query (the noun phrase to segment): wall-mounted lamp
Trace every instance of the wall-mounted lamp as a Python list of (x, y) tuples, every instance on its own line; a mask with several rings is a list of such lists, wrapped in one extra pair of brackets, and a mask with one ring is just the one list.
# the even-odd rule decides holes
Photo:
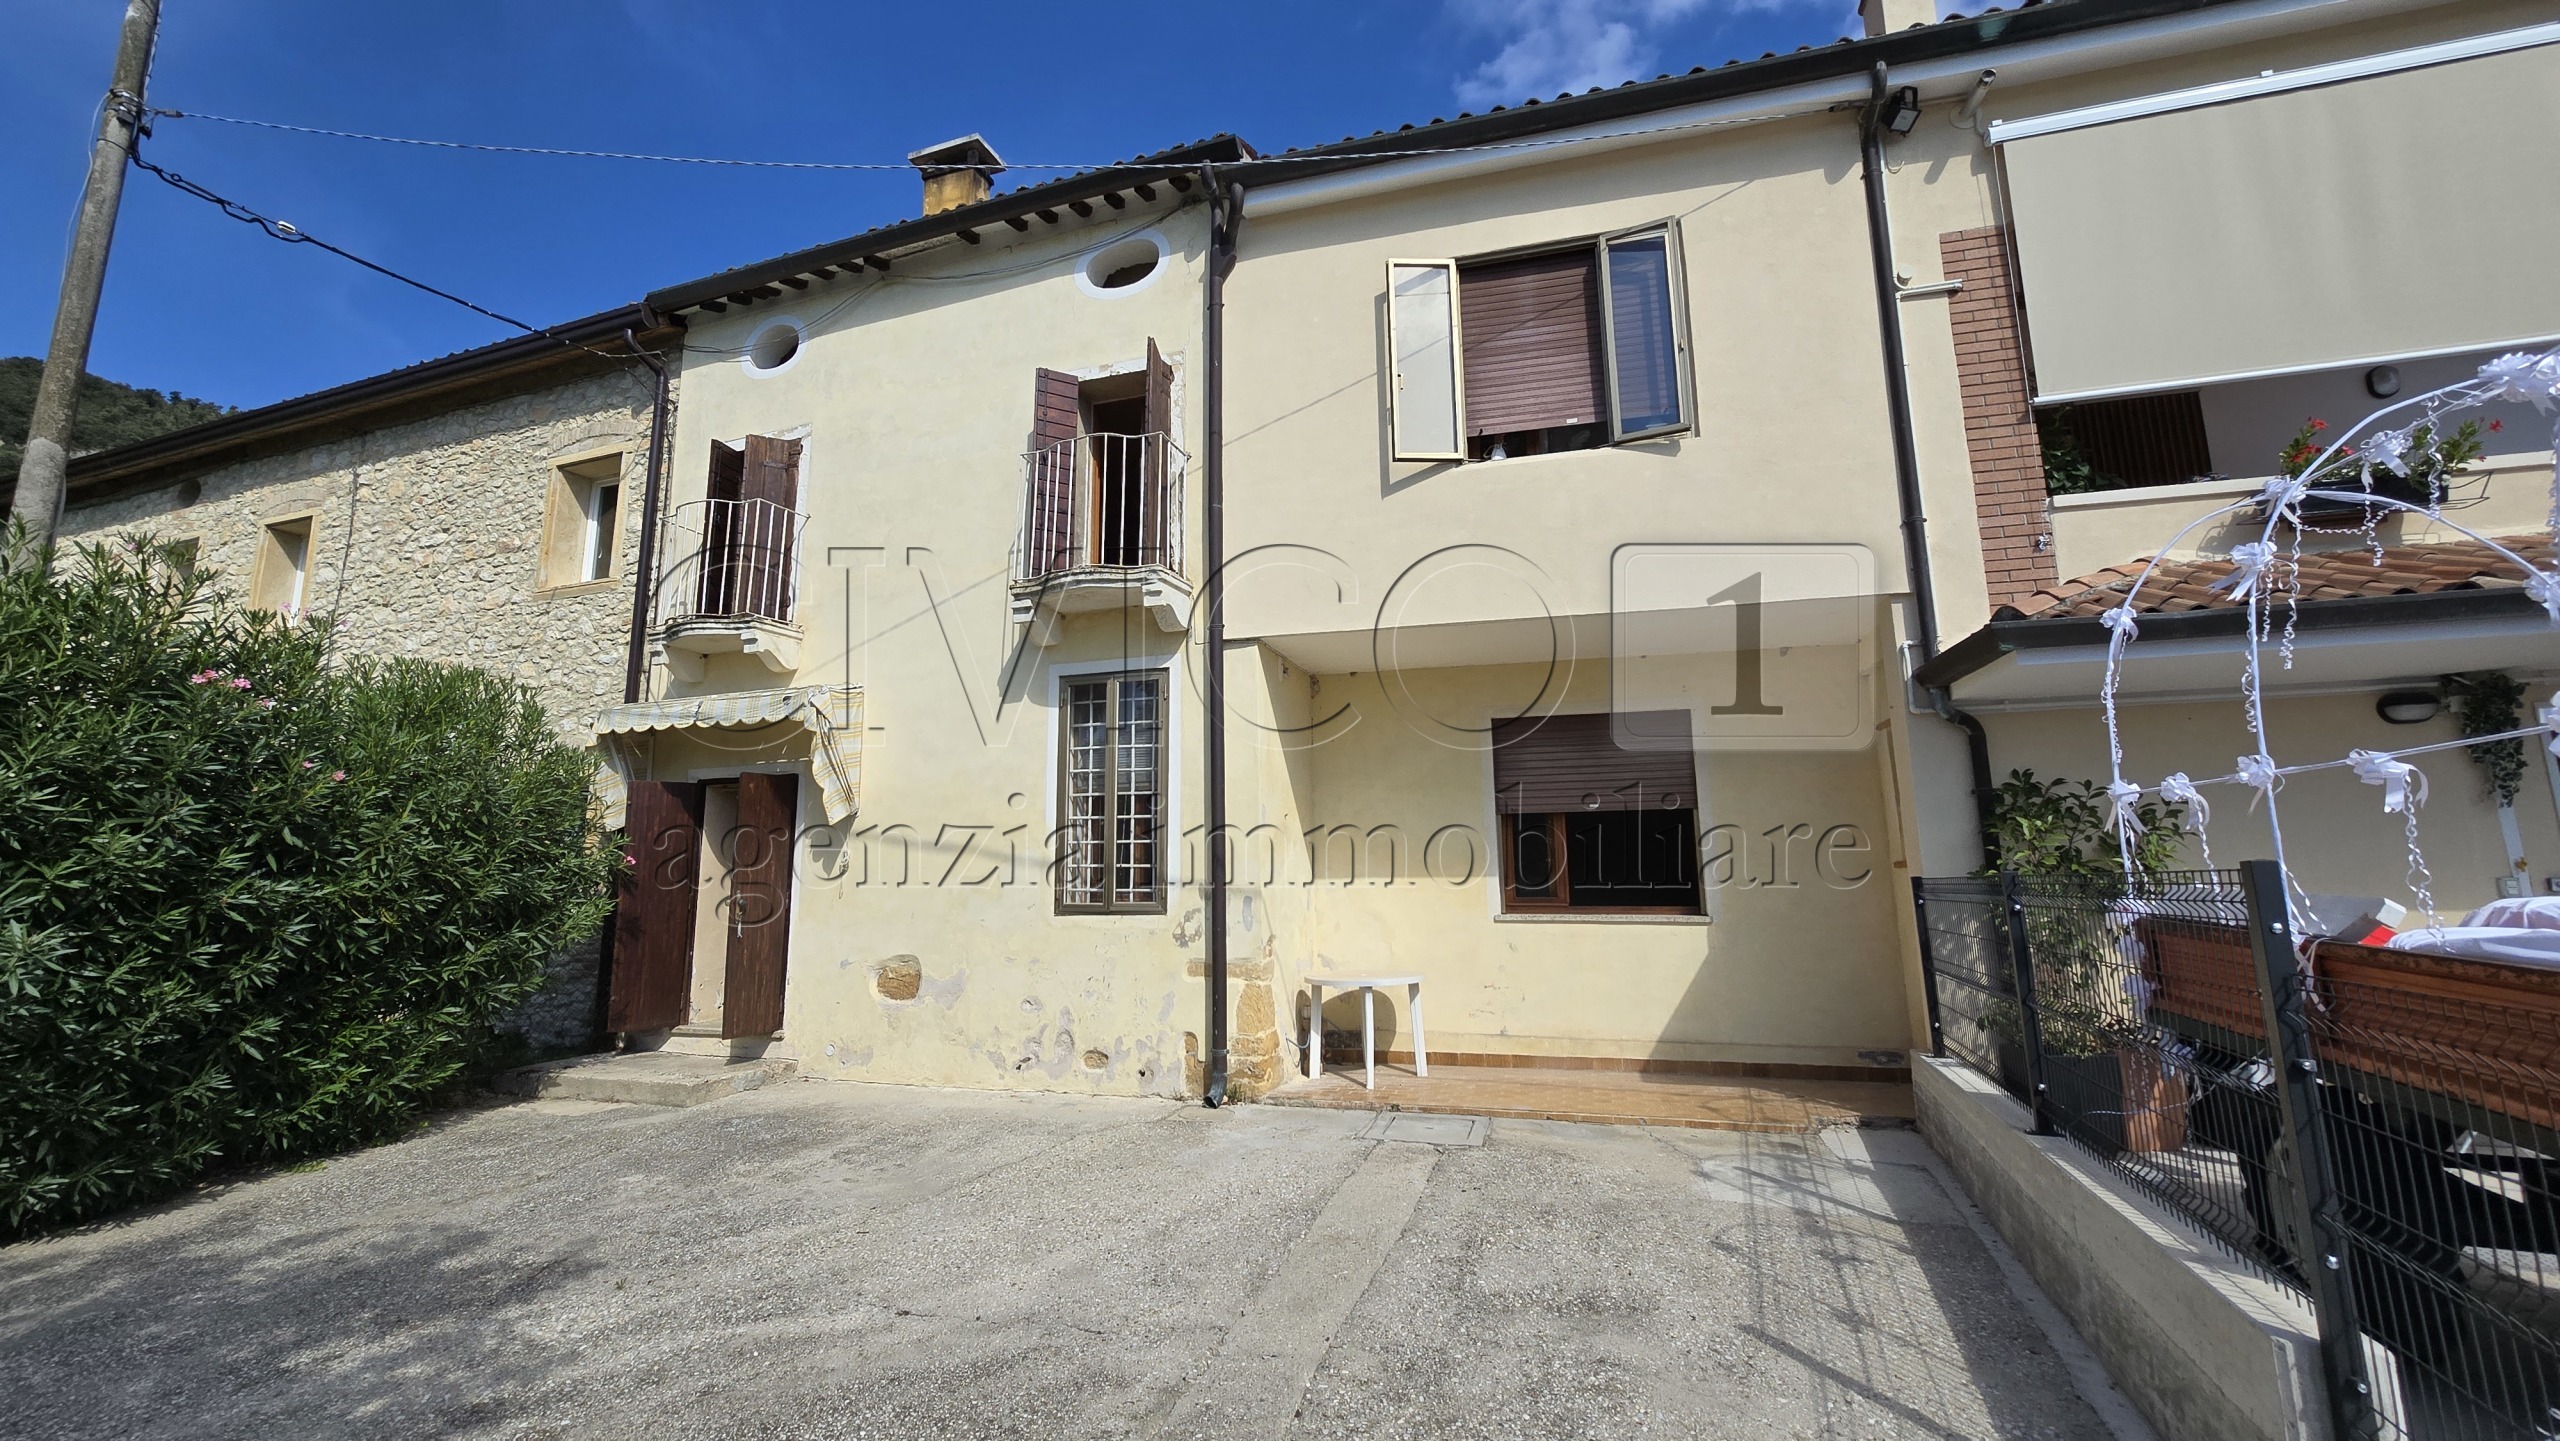
[(2370, 396), (2379, 399), (2387, 399), (2399, 393), (2402, 388), (2402, 377), (2398, 367), (2390, 365), (2379, 365), (2371, 368), (2365, 373), (2364, 382)]
[(2410, 690), (2385, 693), (2376, 703), (2377, 714), (2387, 724), (2401, 725), (2422, 723), (2436, 716), (2441, 708), (2441, 698), (2433, 691)]
[(1894, 92), (1890, 99), (1884, 122), (1886, 128), (1896, 135), (1908, 135), (1917, 123), (1921, 109), (1916, 87), (1906, 86)]

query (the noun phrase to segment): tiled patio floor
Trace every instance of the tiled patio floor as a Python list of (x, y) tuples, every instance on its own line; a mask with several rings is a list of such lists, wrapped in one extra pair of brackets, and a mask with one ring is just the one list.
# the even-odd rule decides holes
[(1375, 1091), (1364, 1088), (1357, 1064), (1339, 1071), (1329, 1065), (1322, 1077), (1295, 1079), (1264, 1098), (1266, 1104), (1342, 1109), (1393, 1110), (1611, 1124), (1636, 1124), (1757, 1132), (1798, 1132), (1820, 1125), (1910, 1121), (1915, 1115), (1908, 1083), (1725, 1077), (1598, 1071), (1476, 1067), (1435, 1063), (1428, 1078), (1415, 1076), (1408, 1065), (1379, 1066)]

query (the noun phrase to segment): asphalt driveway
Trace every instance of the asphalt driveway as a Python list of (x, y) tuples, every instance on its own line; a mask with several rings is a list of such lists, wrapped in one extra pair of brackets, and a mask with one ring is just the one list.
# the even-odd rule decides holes
[(1363, 1138), (1370, 1114), (970, 1093), (806, 1081), (685, 1110), (540, 1100), (460, 1113), (399, 1144), (220, 1188), (103, 1227), (0, 1250), (0, 1431), (23, 1437), (630, 1437), (2064, 1437), (2134, 1436), (2137, 1425), (1908, 1132), (1836, 1131), (1809, 1138), (1494, 1121), (1474, 1146)]

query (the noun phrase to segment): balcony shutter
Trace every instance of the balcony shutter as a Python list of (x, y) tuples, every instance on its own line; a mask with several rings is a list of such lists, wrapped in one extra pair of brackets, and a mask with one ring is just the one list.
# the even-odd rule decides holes
[[(1697, 803), (1693, 756), (1689, 748), (1626, 750), (1618, 748), (1611, 714), (1532, 717), (1496, 723), (1492, 731), (1497, 808), (1505, 814), (1691, 808)], [(1629, 731), (1639, 734), (1688, 734), (1689, 716), (1673, 712), (1625, 714)]]
[(1146, 432), (1170, 434), (1173, 427), (1171, 404), (1173, 377), (1170, 365), (1163, 359), (1154, 340), (1150, 337), (1147, 348), (1146, 381), (1143, 424)]
[(770, 1035), (782, 1029), (796, 835), (797, 776), (746, 771), (738, 777), (737, 827), (730, 876), (731, 894), (721, 1034), (726, 1037)]
[(793, 618), (798, 472), (801, 441), (749, 435), (745, 443), (739, 511), (732, 540), (735, 556), (731, 611), (787, 622)]
[(1469, 437), (1600, 422), (1603, 417), (1600, 380), (1602, 361), (1593, 251), (1583, 250), (1469, 267), (1459, 271), (1464, 335), (1465, 429)]
[(715, 441), (711, 446), (705, 496), (712, 504), (706, 507), (701, 563), (697, 579), (696, 612), (705, 615), (729, 615), (737, 612), (739, 531), (736, 502), (742, 497), (746, 460), (741, 450)]
[(2539, 344), (2560, 333), (2560, 285), (2552, 284), (2549, 239), (2560, 224), (2560, 171), (2550, 152), (2560, 128), (2560, 45), (2547, 44), (2328, 84), (2038, 132), (2031, 119), (1999, 141), (2040, 401), (2085, 399), (2438, 354)]
[(628, 784), (626, 862), (618, 877), (612, 964), (608, 988), (606, 1029), (617, 1033), (668, 1029), (685, 1021), (694, 934), (703, 789), (701, 784), (637, 781)]
[(1464, 451), (1461, 427), (1465, 401), (1460, 365), (1456, 270), (1452, 261), (1390, 261), (1389, 266), (1389, 393), (1394, 458), (1401, 460), (1463, 460)]
[(1027, 574), (1041, 575), (1073, 565), (1073, 519), (1074, 441), (1082, 430), (1079, 381), (1069, 373), (1043, 368), (1036, 372), (1030, 460), (1028, 464), (1029, 508)]

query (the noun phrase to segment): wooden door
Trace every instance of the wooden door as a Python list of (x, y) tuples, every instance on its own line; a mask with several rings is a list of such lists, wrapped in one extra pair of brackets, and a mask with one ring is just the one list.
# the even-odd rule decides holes
[(693, 948), (704, 788), (698, 783), (634, 781), (628, 787), (626, 861), (618, 878), (613, 960), (608, 988), (606, 1029), (617, 1033), (669, 1029), (684, 1022)]
[(738, 807), (730, 874), (728, 942), (722, 1025), (723, 1037), (771, 1035), (782, 1028), (796, 833), (797, 777), (747, 771), (738, 777)]
[(1036, 371), (1029, 484), (1026, 568), (1031, 576), (1045, 575), (1083, 561), (1075, 552), (1074, 476), (1077, 468), (1074, 442), (1083, 429), (1079, 381), (1072, 374), (1044, 368)]

